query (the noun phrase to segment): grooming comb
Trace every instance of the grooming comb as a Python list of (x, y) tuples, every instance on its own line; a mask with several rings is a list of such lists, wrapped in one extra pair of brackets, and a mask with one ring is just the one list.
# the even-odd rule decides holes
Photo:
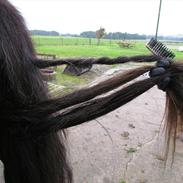
[(161, 42), (153, 38), (151, 38), (151, 39), (146, 45), (147, 48), (155, 55), (165, 58), (169, 58), (173, 59), (175, 56), (175, 54), (166, 46)]

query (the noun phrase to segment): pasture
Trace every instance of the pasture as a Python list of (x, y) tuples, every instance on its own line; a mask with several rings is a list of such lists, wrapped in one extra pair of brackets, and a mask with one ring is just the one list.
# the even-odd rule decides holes
[[(101, 40), (99, 45), (97, 45), (97, 39), (93, 38), (68, 37), (40, 36), (32, 36), (32, 39), (36, 48), (37, 53), (54, 54), (58, 56), (56, 57), (98, 57), (105, 56), (109, 57), (126, 56), (141, 55), (146, 54), (150, 54), (150, 53), (145, 46), (145, 45), (147, 41), (142, 41), (136, 40), (128, 41), (132, 46), (129, 48), (120, 48), (118, 44), (119, 40), (115, 40), (103, 39)], [(176, 59), (182, 59), (183, 57), (183, 52), (181, 52), (177, 51), (178, 46), (183, 46), (183, 42), (164, 42), (164, 44), (165, 44), (173, 50), (176, 55)]]

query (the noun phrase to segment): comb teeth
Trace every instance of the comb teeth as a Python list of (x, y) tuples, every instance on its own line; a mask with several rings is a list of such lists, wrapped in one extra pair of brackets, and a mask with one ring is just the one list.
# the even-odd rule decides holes
[(172, 60), (175, 56), (175, 54), (168, 48), (162, 43), (161, 42), (156, 40), (157, 39), (152, 38), (151, 39), (146, 45), (147, 48), (154, 54), (161, 57), (172, 58)]

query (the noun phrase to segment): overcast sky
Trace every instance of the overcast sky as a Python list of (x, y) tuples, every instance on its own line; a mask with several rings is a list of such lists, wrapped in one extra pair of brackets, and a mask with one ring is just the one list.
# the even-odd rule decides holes
[[(106, 28), (106, 32), (124, 32), (144, 34), (155, 34), (158, 10), (159, 6), (159, 0), (10, 0), (22, 13), (25, 19), (29, 29), (53, 30), (57, 31), (61, 33), (73, 33), (78, 34), (83, 31), (87, 31), (89, 30), (94, 31), (102, 27)], [(159, 35), (174, 35), (183, 34), (183, 27), (182, 23), (183, 13), (183, 0), (162, 0), (162, 11), (161, 15), (159, 31)]]

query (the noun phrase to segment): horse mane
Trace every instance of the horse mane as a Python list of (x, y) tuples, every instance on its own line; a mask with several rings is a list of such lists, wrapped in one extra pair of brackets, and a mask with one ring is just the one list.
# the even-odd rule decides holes
[[(0, 147), (0, 158), (4, 164), (5, 168), (5, 179), (6, 183), (52, 183), (50, 182), (59, 183), (61, 182), (66, 183), (72, 182), (72, 175), (71, 170), (67, 162), (65, 146), (64, 144), (65, 138), (63, 134), (59, 135), (56, 133), (51, 133), (44, 136), (40, 136), (37, 138), (27, 139), (25, 136), (28, 121), (34, 124), (37, 123), (37, 119), (33, 117), (34, 114), (22, 120), (17, 112), (16, 117), (10, 114), (15, 112), (17, 110), (21, 111), (26, 109), (30, 105), (36, 104), (49, 99), (47, 87), (43, 81), (42, 76), (39, 70), (34, 64), (36, 56), (29, 33), (19, 12), (6, 0), (0, 0), (0, 58), (1, 62), (0, 69), (0, 98), (1, 104), (0, 111), (1, 109)], [(48, 119), (40, 119), (43, 123)]]
[[(61, 65), (65, 63), (72, 62), (72, 64), (105, 64), (124, 63), (129, 61), (140, 62), (153, 62), (161, 59), (156, 56), (144, 56), (109, 58), (91, 58), (65, 59), (43, 62), (37, 58), (29, 33), (25, 25), (22, 17), (15, 7), (6, 0), (0, 0), (0, 59), (1, 63), (0, 68), (0, 103), (1, 101), (0, 112), (1, 124), (0, 131), (0, 158), (4, 164), (5, 168), (5, 179), (6, 183), (68, 183), (73, 183), (72, 171), (68, 162), (65, 144), (66, 140), (64, 134), (64, 130), (72, 126), (78, 125), (104, 115), (129, 102), (154, 86), (167, 75), (171, 75), (171, 81), (166, 91), (166, 131), (167, 147), (171, 139), (173, 139), (175, 149), (175, 144), (176, 134), (182, 130), (183, 122), (183, 63), (172, 63), (164, 74), (133, 82), (129, 82), (154, 68), (151, 64), (124, 72), (88, 88), (84, 88), (64, 96), (55, 98), (49, 96), (47, 86), (43, 81), (41, 73), (39, 69), (51, 66)], [(170, 151), (166, 148), (166, 152)]]

